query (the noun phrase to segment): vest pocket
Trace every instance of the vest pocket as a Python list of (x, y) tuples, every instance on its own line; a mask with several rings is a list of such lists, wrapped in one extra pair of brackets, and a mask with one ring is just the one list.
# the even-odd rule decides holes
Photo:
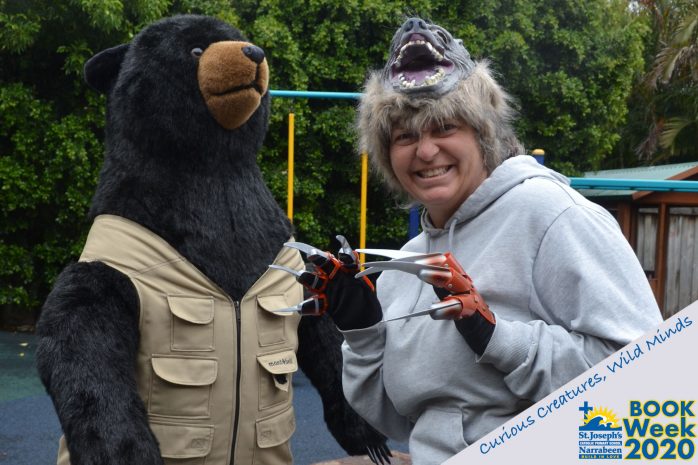
[(297, 371), (298, 367), (295, 351), (291, 350), (284, 351), (270, 354), (258, 355), (257, 359), (260, 366), (259, 399), (259, 409), (264, 410), (281, 404), (290, 402), (291, 380), (291, 374)]
[(159, 443), (162, 457), (165, 459), (165, 464), (190, 465), (196, 465), (203, 464), (206, 456), (210, 453), (213, 440), (214, 430), (213, 426), (198, 426), (182, 424), (176, 424), (160, 423), (156, 421), (150, 421), (150, 427)]
[(269, 418), (257, 420), (256, 425), (256, 432), (257, 448), (255, 449), (254, 464), (263, 465), (283, 465), (292, 463), (292, 458), (290, 450), (289, 440), (294, 432), (296, 427), (293, 407), (292, 406), (277, 415)]
[(170, 310), (173, 315), (172, 324), (171, 351), (212, 351), (214, 347), (213, 335), (214, 301), (213, 297), (203, 297), (172, 295), (168, 295), (167, 299)]
[(172, 417), (205, 418), (210, 418), (210, 407), (211, 387), (217, 376), (218, 361), (213, 359), (186, 357), (175, 357), (163, 355), (152, 355), (153, 375), (148, 406), (148, 414)]
[[(277, 294), (261, 295), (257, 296), (257, 303), (260, 310), (257, 318), (259, 345), (263, 347), (276, 344), (288, 343), (289, 339), (289, 335), (287, 331), (295, 333), (299, 316), (294, 313), (289, 313), (285, 315), (279, 315), (271, 312), (295, 305), (302, 299), (302, 292), (299, 285), (295, 285), (285, 293)], [(295, 299), (298, 294), (299, 298)]]

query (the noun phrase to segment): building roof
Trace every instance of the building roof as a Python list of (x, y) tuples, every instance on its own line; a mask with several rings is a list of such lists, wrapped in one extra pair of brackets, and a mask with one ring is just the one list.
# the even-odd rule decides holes
[[(583, 173), (585, 178), (636, 179), (659, 180), (664, 180), (673, 179), (678, 180), (685, 179), (698, 173), (698, 161), (682, 163), (621, 169), (605, 170)], [(617, 198), (626, 197), (630, 197), (638, 191), (632, 190), (579, 189), (579, 192), (586, 197), (612, 197)]]

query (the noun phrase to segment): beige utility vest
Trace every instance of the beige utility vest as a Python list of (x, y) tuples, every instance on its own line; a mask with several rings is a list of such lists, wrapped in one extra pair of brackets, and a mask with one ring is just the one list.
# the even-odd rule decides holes
[[(299, 315), (278, 316), (269, 311), (296, 305), (302, 298), (302, 289), (292, 275), (278, 270), (268, 269), (239, 302), (233, 302), (229, 296), (160, 237), (134, 222), (113, 215), (100, 215), (91, 227), (80, 261), (102, 261), (125, 274), (135, 286), (140, 300), (140, 344), (137, 357), (136, 378), (139, 393), (147, 410), (150, 427), (157, 438), (165, 464), (190, 465), (287, 465), (292, 463), (289, 440), (296, 427), (292, 401), (291, 374), (297, 370), (296, 356)], [(303, 270), (302, 259), (296, 250), (283, 247), (273, 263)], [(58, 465), (69, 465), (69, 456), (65, 442), (61, 437)]]

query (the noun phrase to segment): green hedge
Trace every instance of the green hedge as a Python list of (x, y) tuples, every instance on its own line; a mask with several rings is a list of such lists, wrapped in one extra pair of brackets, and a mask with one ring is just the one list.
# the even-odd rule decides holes
[[(103, 49), (128, 40), (144, 25), (165, 15), (190, 12), (214, 15), (237, 25), (269, 55), (272, 89), (358, 92), (369, 69), (380, 67), (385, 60), (390, 39), (408, 11), (433, 19), (462, 37), (475, 58), (489, 56), (504, 85), (519, 99), (522, 118), (518, 128), (527, 148), (545, 147), (549, 164), (570, 174), (601, 165), (617, 143), (627, 110), (625, 102), (635, 76), (642, 71), (642, 35), (646, 29), (622, 1), (524, 0), (515, 2), (483, 1), (448, 2), (441, 0), (404, 2), (380, 0), (237, 1), (172, 1), (70, 0), (0, 1), (0, 309), (33, 314), (43, 301), (58, 271), (78, 255), (87, 230), (85, 218), (101, 162), (105, 101), (82, 84), (81, 69), (86, 58)], [(284, 210), (286, 202), (287, 113), (292, 110), (296, 116), (295, 222), (299, 240), (334, 249), (333, 235), (344, 232), (353, 244), (357, 244), (360, 162), (355, 150), (352, 129), (355, 101), (274, 98), (271, 126), (259, 161), (269, 185)], [(405, 240), (408, 216), (372, 177), (369, 188), (368, 243), (372, 246), (397, 247)]]

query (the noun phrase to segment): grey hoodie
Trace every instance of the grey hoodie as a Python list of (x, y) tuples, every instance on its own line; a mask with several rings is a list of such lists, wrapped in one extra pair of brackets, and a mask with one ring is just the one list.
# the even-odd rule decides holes
[[(480, 358), (470, 349), (452, 322), (420, 317), (377, 324), (369, 328), (344, 332), (344, 392), (352, 406), (375, 427), (397, 441), (408, 441), (413, 465), (430, 465), (442, 462), (662, 321), (661, 316), (641, 266), (611, 214), (571, 189), (565, 177), (538, 164), (531, 156), (516, 156), (502, 163), (459, 208), (443, 229), (434, 228), (426, 215), (422, 216), (423, 232), (404, 246), (403, 250), (422, 252), (452, 251), (496, 316), (497, 325), (487, 348)], [(432, 287), (410, 274), (386, 270), (377, 281), (377, 292), (386, 319), (426, 309), (437, 300)]]

